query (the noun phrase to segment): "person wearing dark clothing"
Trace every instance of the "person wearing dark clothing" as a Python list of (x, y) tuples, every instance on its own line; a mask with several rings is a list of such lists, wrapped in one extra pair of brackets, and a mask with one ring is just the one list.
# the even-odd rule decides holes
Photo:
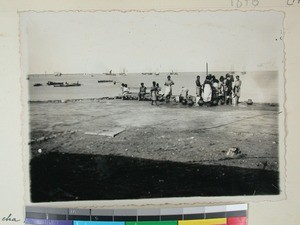
[(227, 105), (233, 103), (231, 102), (232, 100), (232, 81), (230, 76), (227, 76), (225, 83), (226, 89), (226, 103)]
[(196, 84), (196, 95), (197, 97), (201, 97), (201, 87), (200, 76), (197, 76), (197, 78), (195, 82)]
[(141, 83), (141, 85), (138, 96), (139, 98), (138, 97), (139, 101), (144, 100), (145, 100), (146, 90), (147, 89), (144, 85), (144, 83)]

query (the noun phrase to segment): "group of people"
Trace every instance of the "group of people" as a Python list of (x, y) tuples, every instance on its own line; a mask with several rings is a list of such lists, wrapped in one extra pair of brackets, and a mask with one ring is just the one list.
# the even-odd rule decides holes
[[(168, 75), (167, 80), (164, 85), (166, 86), (166, 89), (164, 93), (163, 93), (161, 88), (159, 84), (155, 81), (152, 82), (152, 85), (150, 89), (151, 103), (152, 105), (155, 104), (157, 105), (157, 101), (162, 101), (165, 97), (166, 102), (169, 102), (172, 95), (172, 85), (174, 85), (174, 83), (171, 79), (171, 76), (169, 76)], [(147, 88), (144, 85), (144, 83), (141, 83), (141, 86), (139, 91), (138, 98), (140, 100), (145, 100), (146, 92)]]
[[(234, 76), (226, 73), (226, 77), (222, 76), (218, 79), (213, 75), (206, 75), (206, 78), (203, 84), (201, 84), (200, 77), (198, 75), (195, 82), (196, 86), (196, 99), (197, 103), (201, 106), (205, 104), (205, 105), (210, 106), (214, 106), (219, 104), (223, 105), (224, 104), (234, 104), (234, 105), (238, 104), (241, 93), (241, 85), (242, 83), (239, 76), (236, 76), (236, 78), (234, 81)], [(191, 98), (193, 97), (188, 94), (189, 90), (185, 87), (182, 87), (179, 97), (179, 101), (183, 103), (183, 104), (187, 104), (187, 102), (191, 102), (193, 105)]]
[[(155, 104), (157, 105), (157, 101), (163, 101), (165, 98), (166, 102), (169, 102), (172, 95), (172, 85), (174, 85), (174, 83), (171, 79), (171, 76), (169, 76), (168, 75), (167, 80), (164, 85), (166, 86), (166, 89), (164, 93), (163, 92), (158, 82), (153, 81), (150, 89), (150, 93), (151, 101), (152, 105)], [(146, 100), (147, 88), (148, 87), (145, 87), (144, 83), (141, 83), (138, 94), (138, 99), (139, 101)], [(127, 97), (130, 93), (130, 91), (127, 84), (122, 83), (121, 86), (122, 95), (123, 99), (127, 99)]]
[(196, 83), (196, 96), (200, 98), (200, 103), (209, 105), (228, 104), (234, 104), (234, 105), (239, 103), (239, 99), (241, 95), (241, 85), (242, 83), (238, 74), (234, 80), (234, 76), (226, 73), (226, 77), (222, 76), (218, 79), (213, 75), (208, 75), (205, 80), (202, 86), (200, 80), (200, 76), (197, 76)]
[[(241, 85), (242, 83), (238, 74), (234, 80), (234, 76), (229, 74), (222, 76), (218, 79), (213, 75), (206, 75), (206, 79), (202, 85), (198, 75), (195, 82), (196, 86), (196, 100), (199, 105), (204, 105), (204, 104), (208, 106), (222, 104), (238, 104), (241, 93)], [(169, 102), (172, 95), (172, 87), (174, 83), (171, 79), (170, 74), (164, 84), (165, 88), (165, 92), (163, 93), (161, 88), (157, 82), (153, 81), (150, 89), (151, 103), (157, 105), (157, 101), (164, 101)], [(179, 97), (179, 102), (185, 104), (189, 101), (194, 103), (193, 96), (189, 95), (189, 91), (186, 87), (182, 87)], [(146, 100), (147, 88), (144, 84), (145, 83), (141, 83), (138, 94), (138, 100)], [(122, 91), (123, 97), (129, 94), (129, 89), (127, 84), (122, 84)]]

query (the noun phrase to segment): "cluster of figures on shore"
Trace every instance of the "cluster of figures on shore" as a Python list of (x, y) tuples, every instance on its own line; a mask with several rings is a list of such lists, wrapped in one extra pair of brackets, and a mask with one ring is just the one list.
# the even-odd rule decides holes
[(213, 105), (224, 104), (229, 104), (238, 105), (241, 94), (241, 88), (242, 82), (237, 74), (234, 80), (234, 76), (226, 73), (225, 77), (221, 75), (218, 80), (214, 75), (207, 75), (203, 85), (201, 85), (200, 80), (200, 76), (197, 76), (196, 83), (196, 97), (200, 97), (199, 104)]
[[(239, 99), (241, 94), (241, 85), (242, 83), (238, 74), (234, 80), (234, 76), (229, 74), (222, 76), (218, 79), (213, 75), (206, 75), (206, 79), (202, 85), (200, 81), (200, 76), (197, 76), (195, 83), (196, 85), (196, 97), (189, 95), (189, 90), (183, 86), (178, 97), (178, 101), (183, 104), (193, 105), (196, 101), (201, 107), (202, 105), (211, 106), (222, 105), (227, 104), (231, 104), (235, 105), (239, 103)], [(165, 88), (165, 92), (163, 93), (161, 88), (157, 82), (153, 81), (152, 86), (150, 89), (150, 94), (151, 104), (157, 104), (157, 101), (163, 101), (170, 102), (172, 95), (172, 87), (175, 83), (171, 80), (171, 76), (168, 76), (164, 84)], [(146, 100), (147, 89), (142, 82), (138, 94), (138, 100)], [(126, 99), (130, 92), (127, 84), (122, 84), (122, 93), (123, 99)]]

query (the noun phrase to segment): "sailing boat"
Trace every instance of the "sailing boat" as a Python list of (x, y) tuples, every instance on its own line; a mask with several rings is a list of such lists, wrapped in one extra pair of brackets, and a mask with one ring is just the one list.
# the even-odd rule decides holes
[(246, 74), (246, 70), (244, 65), (243, 67), (243, 72), (242, 70), (241, 74), (244, 75)]
[(127, 75), (125, 71), (125, 68), (123, 68), (123, 71), (119, 73), (119, 75), (126, 76)]
[(235, 74), (234, 67), (235, 66), (231, 65), (231, 70), (230, 74), (233, 75)]
[(54, 76), (62, 76), (62, 73), (58, 72), (54, 72)]

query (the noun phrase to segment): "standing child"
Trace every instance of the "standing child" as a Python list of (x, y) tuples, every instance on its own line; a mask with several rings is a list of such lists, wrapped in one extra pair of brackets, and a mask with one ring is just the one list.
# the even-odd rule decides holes
[(124, 84), (122, 96), (123, 101), (124, 100), (128, 100), (129, 98), (129, 92), (130, 94), (129, 89), (127, 85), (128, 84)]
[(162, 101), (163, 99), (164, 94), (162, 93), (161, 88), (159, 85), (159, 83), (156, 83), (157, 91), (157, 99), (158, 101)]

